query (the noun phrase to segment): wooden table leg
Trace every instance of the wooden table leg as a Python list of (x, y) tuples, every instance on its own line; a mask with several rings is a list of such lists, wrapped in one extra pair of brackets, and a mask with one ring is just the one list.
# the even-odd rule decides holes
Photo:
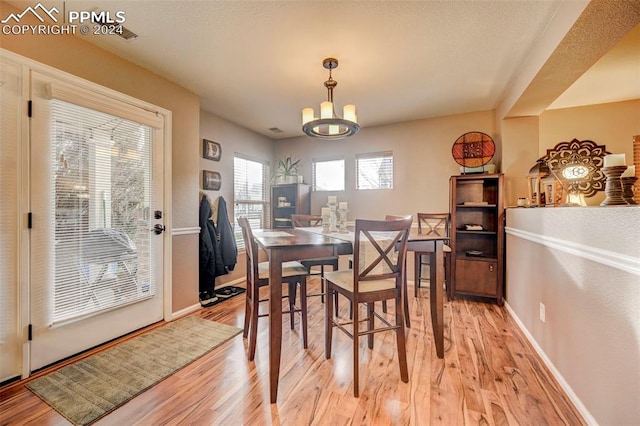
[(269, 366), (270, 388), (270, 399), (271, 403), (276, 403), (277, 397), (280, 364), (281, 358), (282, 324), (282, 253), (277, 249), (271, 249), (269, 255), (269, 287), (270, 291), (269, 308)]
[(438, 358), (444, 358), (444, 341), (443, 318), (443, 288), (442, 288), (444, 276), (443, 241), (439, 240), (434, 242), (435, 246), (435, 250), (430, 253), (430, 306), (433, 332), (436, 351)]

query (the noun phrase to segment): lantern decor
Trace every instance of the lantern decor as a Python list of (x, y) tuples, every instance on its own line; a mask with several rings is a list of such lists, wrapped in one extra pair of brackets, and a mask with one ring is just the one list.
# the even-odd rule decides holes
[(545, 198), (545, 190), (543, 182), (543, 179), (550, 175), (548, 167), (544, 161), (538, 160), (534, 166), (529, 171), (527, 175), (528, 186), (528, 197), (531, 207), (538, 207), (546, 205)]
[(544, 188), (545, 206), (557, 206), (561, 205), (565, 202), (564, 197), (564, 189), (562, 185), (554, 176), (550, 175), (542, 179), (542, 183)]

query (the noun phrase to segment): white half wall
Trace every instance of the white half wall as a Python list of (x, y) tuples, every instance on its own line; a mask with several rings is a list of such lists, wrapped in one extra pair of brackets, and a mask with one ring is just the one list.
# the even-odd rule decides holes
[[(551, 208), (523, 209), (513, 208), (507, 209), (506, 276), (506, 300), (515, 317), (556, 375), (590, 424), (613, 425), (640, 425), (640, 244), (640, 206), (621, 207)], [(545, 304), (545, 322), (540, 319), (540, 304)]]

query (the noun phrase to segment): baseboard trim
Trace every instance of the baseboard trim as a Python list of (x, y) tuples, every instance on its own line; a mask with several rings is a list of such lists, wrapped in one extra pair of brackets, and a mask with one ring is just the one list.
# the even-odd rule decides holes
[(201, 307), (200, 302), (196, 304), (192, 305), (181, 310), (172, 313), (171, 318), (172, 321), (181, 317), (188, 315), (197, 311), (202, 308)]
[(219, 288), (227, 286), (235, 285), (246, 281), (246, 279), (245, 277), (241, 277), (239, 278), (238, 278), (228, 282), (221, 283), (218, 285), (216, 285), (216, 288)]
[[(201, 304), (199, 303), (187, 307), (179, 311), (173, 312), (171, 316), (171, 321), (176, 319), (192, 313), (202, 308)], [(231, 281), (223, 283), (215, 288), (221, 288), (227, 286), (235, 285), (246, 281), (245, 277), (241, 277)]]
[(534, 349), (545, 365), (560, 385), (588, 425), (597, 426), (598, 423), (575, 393), (571, 387), (554, 365), (539, 345), (512, 308), (510, 306), (506, 300), (504, 304), (507, 311), (527, 340)]

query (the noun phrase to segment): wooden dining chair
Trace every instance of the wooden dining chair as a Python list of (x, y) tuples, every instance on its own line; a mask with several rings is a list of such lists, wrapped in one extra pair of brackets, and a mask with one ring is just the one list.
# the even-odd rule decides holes
[[(407, 241), (413, 218), (394, 220), (366, 220), (356, 219), (355, 224), (354, 256), (353, 269), (341, 270), (325, 273), (325, 281), (328, 298), (340, 293), (354, 305), (352, 321), (343, 323), (334, 314), (332, 303), (325, 303), (326, 316), (325, 321), (325, 355), (327, 359), (331, 358), (333, 328), (338, 328), (353, 339), (353, 356), (354, 396), (359, 396), (359, 336), (368, 336), (368, 347), (372, 350), (374, 342), (374, 333), (393, 330), (396, 334), (396, 338), (401, 380), (406, 383), (408, 379), (404, 319), (404, 307), (402, 301), (402, 272), (406, 254)], [(395, 319), (393, 323), (384, 316), (375, 311), (375, 301), (395, 300)], [(361, 330), (358, 306), (366, 304), (367, 316), (362, 322), (366, 322), (366, 329)], [(379, 319), (383, 326), (375, 328), (375, 318)]]
[[(418, 227), (419, 234), (437, 237), (450, 237), (450, 217), (449, 213), (417, 213)], [(414, 277), (415, 281), (414, 288), (414, 296), (418, 297), (419, 288), (421, 287), (421, 282), (426, 279), (422, 274), (423, 267), (427, 266), (430, 267), (430, 253), (414, 252)], [(449, 275), (451, 269), (450, 262), (451, 256), (445, 253), (445, 281), (448, 288), (450, 285)]]
[[(248, 360), (252, 361), (255, 355), (257, 336), (257, 323), (259, 317), (269, 316), (267, 314), (259, 314), (259, 303), (268, 301), (268, 298), (260, 299), (259, 288), (269, 285), (269, 262), (259, 262), (259, 249), (248, 221), (245, 217), (239, 217), (238, 222), (242, 230), (246, 256), (246, 278), (247, 282), (243, 338), (249, 338)], [(288, 298), (289, 310), (282, 312), (290, 314), (290, 321), (291, 329), (294, 329), (294, 314), (298, 311), (301, 315), (301, 323), (304, 349), (308, 348), (307, 329), (307, 303), (306, 286), (307, 270), (300, 262), (291, 261), (282, 263), (282, 284), (288, 284), (288, 294), (282, 297)], [(295, 305), (296, 285), (300, 287), (300, 308)]]
[[(317, 296), (321, 296), (321, 302), (324, 303), (325, 295), (324, 284), (322, 280), (325, 272), (325, 266), (331, 266), (333, 271), (338, 270), (338, 266), (339, 256), (329, 256), (327, 257), (323, 257), (299, 260), (300, 263), (307, 268), (309, 274), (312, 274), (312, 268), (319, 266), (320, 268), (321, 284), (321, 292), (317, 294), (308, 294), (308, 297)], [(300, 227), (313, 227), (322, 226), (322, 217), (318, 215), (291, 214), (291, 219), (293, 228)]]
[[(404, 296), (405, 310), (405, 321), (408, 328), (410, 327), (410, 322), (408, 302), (407, 278), (406, 271), (406, 261), (405, 263), (405, 267), (403, 270), (403, 282), (404, 290), (405, 298)], [(411, 215), (392, 215), (388, 214), (385, 216), (385, 220), (396, 220), (408, 218), (411, 218)], [(383, 299), (382, 304), (382, 309), (384, 313), (387, 313), (387, 301)], [(353, 256), (349, 256), (349, 269), (353, 269)], [(351, 304), (349, 312), (349, 318), (352, 318), (352, 310), (353, 306)]]

